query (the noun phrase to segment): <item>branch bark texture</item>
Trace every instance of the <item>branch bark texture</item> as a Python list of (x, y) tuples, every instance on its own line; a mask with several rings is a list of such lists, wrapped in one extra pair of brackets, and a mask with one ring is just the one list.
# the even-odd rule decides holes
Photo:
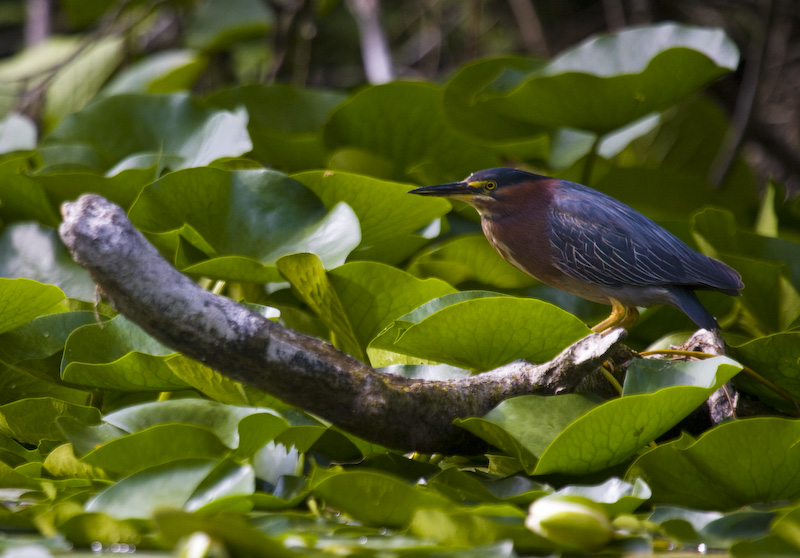
[(364, 439), (396, 449), (411, 451), (471, 454), (482, 450), (485, 443), (451, 423), (456, 417), (481, 416), (508, 397), (529, 394), (548, 394), (573, 391), (581, 380), (619, 350), (624, 330), (590, 335), (565, 350), (551, 362), (538, 365), (520, 361), (469, 378), (445, 381), (428, 381), (381, 373), (321, 340), (292, 331), (245, 308), (229, 299), (207, 292), (168, 263), (131, 223), (122, 209), (97, 195), (89, 194), (62, 206), (63, 222), (58, 232), (76, 261), (86, 269), (114, 307), (161, 342), (213, 368), (227, 376), (270, 393), (288, 403), (307, 410)]

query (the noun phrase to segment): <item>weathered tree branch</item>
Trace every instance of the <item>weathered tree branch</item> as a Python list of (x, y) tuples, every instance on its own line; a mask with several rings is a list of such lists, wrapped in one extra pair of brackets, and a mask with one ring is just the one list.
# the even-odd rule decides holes
[(62, 206), (64, 221), (60, 228), (61, 237), (77, 262), (85, 267), (114, 307), (158, 340), (232, 378), (271, 393), (286, 402), (316, 414), (361, 438), (397, 449), (430, 453), (475, 453), (484, 448), (484, 442), (452, 424), (454, 418), (483, 415), (506, 398), (523, 394), (568, 392), (618, 350), (625, 331), (619, 329), (604, 335), (593, 334), (574, 344), (550, 362), (538, 365), (520, 361), (469, 378), (445, 381), (427, 381), (380, 373), (323, 341), (293, 331), (252, 312), (229, 299), (207, 292), (168, 263), (131, 223), (123, 210), (98, 195), (89, 194)]

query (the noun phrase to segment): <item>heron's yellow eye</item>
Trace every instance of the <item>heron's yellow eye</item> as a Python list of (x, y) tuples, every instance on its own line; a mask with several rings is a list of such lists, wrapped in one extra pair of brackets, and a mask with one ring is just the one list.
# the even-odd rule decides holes
[(493, 190), (497, 187), (497, 183), (494, 181), (487, 181), (485, 184), (485, 189), (488, 190)]

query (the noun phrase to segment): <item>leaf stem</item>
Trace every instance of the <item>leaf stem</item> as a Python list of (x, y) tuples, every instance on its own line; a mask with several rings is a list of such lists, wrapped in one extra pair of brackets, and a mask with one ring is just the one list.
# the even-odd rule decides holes
[(605, 365), (599, 368), (601, 373), (617, 392), (621, 396), (623, 391), (623, 387), (619, 382), (608, 369)]

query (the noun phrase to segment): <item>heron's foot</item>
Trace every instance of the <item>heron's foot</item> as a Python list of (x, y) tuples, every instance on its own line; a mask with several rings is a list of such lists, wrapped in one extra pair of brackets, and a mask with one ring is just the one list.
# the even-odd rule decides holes
[(591, 328), (593, 332), (605, 334), (615, 328), (623, 328), (627, 330), (637, 321), (639, 314), (637, 309), (633, 306), (627, 307), (615, 299), (611, 299), (612, 305), (612, 311), (610, 316), (598, 324)]

